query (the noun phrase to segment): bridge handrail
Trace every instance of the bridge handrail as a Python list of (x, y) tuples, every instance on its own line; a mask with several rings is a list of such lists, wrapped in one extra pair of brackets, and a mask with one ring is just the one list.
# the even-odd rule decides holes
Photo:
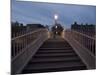
[(70, 37), (74, 39), (80, 43), (80, 44), (86, 48), (95, 55), (95, 44), (96, 40), (95, 37), (92, 37), (88, 35), (84, 34), (74, 30), (66, 30), (65, 33), (66, 31), (69, 35), (67, 36)]
[[(13, 38), (11, 39), (12, 47), (13, 51), (12, 49), (12, 56), (14, 57), (19, 53), (23, 51), (21, 50), (25, 48), (24, 47), (28, 46), (28, 44), (29, 44), (36, 39), (37, 39), (37, 38), (40, 34), (41, 36), (41, 32), (43, 34), (42, 32), (47, 31), (47, 29), (38, 29), (38, 30), (27, 33)], [(20, 42), (21, 40), (21, 43), (17, 43), (19, 39)], [(33, 37), (33, 35), (34, 35), (34, 36)], [(37, 36), (37, 35), (38, 35), (38, 36)]]
[(71, 30), (74, 32), (81, 35), (91, 39), (94, 40), (95, 40), (95, 38), (85, 34), (79, 32), (74, 30)]
[(34, 31), (33, 31), (22, 35), (15, 37), (11, 39), (12, 41), (25, 36), (32, 34), (39, 31), (43, 30), (45, 29), (39, 29)]
[(62, 34), (64, 39), (69, 42), (69, 43), (73, 48), (74, 50), (77, 54), (82, 60), (84, 64), (85, 64), (88, 69), (95, 69), (96, 67), (95, 63), (96, 64), (95, 60), (96, 62), (96, 56), (95, 55), (96, 51), (95, 47), (96, 41), (95, 37), (92, 37), (82, 33), (75, 31), (71, 30), (67, 30), (62, 33), (64, 34)]
[[(25, 34), (14, 38), (12, 38), (11, 43), (12, 43), (12, 47), (11, 52), (12, 52), (11, 56), (12, 58), (11, 62), (12, 64), (11, 63), (12, 67), (12, 73), (16, 74), (14, 73), (20, 73), (21, 71), (27, 63), (36, 52), (43, 42), (47, 39), (48, 39), (48, 30), (46, 29), (38, 29), (38, 30), (31, 32)], [(17, 42), (20, 41), (22, 42)]]
[(92, 37), (86, 34), (73, 30), (66, 30), (65, 33), (67, 31), (74, 32), (81, 35), (91, 39), (95, 40), (95, 37)]

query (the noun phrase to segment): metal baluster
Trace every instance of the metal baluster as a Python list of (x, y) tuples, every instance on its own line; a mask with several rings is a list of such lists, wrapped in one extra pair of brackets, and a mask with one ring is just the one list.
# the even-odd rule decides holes
[(79, 33), (79, 40), (78, 42), (81, 43), (81, 39), (80, 38), (81, 38)]
[(86, 46), (88, 50), (88, 38), (86, 38)]
[(21, 38), (20, 47), (20, 53), (22, 50), (22, 40)]
[(88, 50), (89, 48), (89, 41), (90, 41), (88, 37)]
[(94, 55), (93, 50), (93, 45), (94, 41), (92, 39), (92, 46), (91, 50)]
[(82, 43), (84, 47), (84, 35), (82, 39), (83, 42)]
[(92, 53), (91, 48), (91, 39), (89, 37), (89, 49)]
[(80, 40), (81, 38), (81, 44), (83, 47), (82, 42), (82, 35), (79, 36), (81, 36)]
[(15, 44), (13, 40), (12, 43), (12, 56), (15, 56)]
[(22, 38), (22, 51), (24, 48), (24, 38)]
[(26, 46), (29, 45), (30, 41), (30, 33), (27, 37), (26, 35)]
[(27, 42), (26, 44), (27, 38), (26, 37), (28, 36), (25, 36), (25, 48), (27, 44)]
[(18, 53), (20, 53), (20, 45), (18, 41)]
[(16, 43), (16, 55), (17, 55), (19, 50), (18, 45), (18, 43)]
[(86, 41), (87, 43), (86, 42), (87, 45), (87, 50), (88, 48), (88, 37)]
[(84, 45), (86, 48), (86, 39), (84, 35)]
[(29, 41), (29, 34), (26, 39), (28, 45)]
[(13, 40), (13, 56), (15, 56), (15, 42)]
[(86, 48), (86, 37), (84, 35), (84, 45)]
[(25, 35), (23, 38), (24, 38), (23, 42), (24, 40), (23, 44), (25, 49)]
[(81, 44), (83, 47), (83, 35), (81, 35)]
[(95, 48), (96, 44), (95, 46), (95, 40), (93, 40), (93, 52), (95, 56), (96, 50), (96, 46)]
[(23, 45), (24, 42), (22, 37), (22, 51), (24, 47), (24, 43)]
[(15, 37), (19, 36), (18, 35), (17, 31), (16, 33), (16, 36)]
[(91, 51), (93, 54), (93, 39), (91, 39)]

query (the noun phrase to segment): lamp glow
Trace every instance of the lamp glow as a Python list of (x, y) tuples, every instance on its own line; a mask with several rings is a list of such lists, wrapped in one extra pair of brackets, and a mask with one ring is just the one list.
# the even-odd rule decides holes
[(58, 34), (58, 32), (55, 33)]
[(58, 15), (56, 13), (54, 16), (55, 21), (56, 20), (58, 19)]
[(57, 29), (57, 25), (55, 28)]

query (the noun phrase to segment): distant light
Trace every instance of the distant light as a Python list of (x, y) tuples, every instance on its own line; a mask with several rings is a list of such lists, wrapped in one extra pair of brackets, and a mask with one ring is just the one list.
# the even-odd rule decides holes
[(55, 33), (58, 34), (58, 32)]
[(56, 13), (54, 16), (55, 21), (56, 20), (58, 19), (58, 15)]
[(55, 28), (57, 29), (57, 25)]

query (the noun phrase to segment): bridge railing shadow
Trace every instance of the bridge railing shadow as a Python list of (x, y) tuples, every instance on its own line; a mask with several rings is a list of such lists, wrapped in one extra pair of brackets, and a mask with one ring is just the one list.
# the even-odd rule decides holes
[(62, 35), (64, 39), (66, 39), (72, 46), (76, 52), (87, 66), (87, 68), (91, 69), (95, 68), (95, 62), (96, 48), (96, 41), (95, 37), (92, 37), (82, 33), (72, 30), (68, 30), (64, 31)]
[(38, 30), (34, 31), (18, 36), (11, 39), (11, 69), (12, 71), (11, 72), (15, 74), (15, 73), (19, 73), (27, 63), (30, 59), (35, 53), (41, 45), (47, 38), (48, 40), (48, 30), (46, 29), (36, 29)]

